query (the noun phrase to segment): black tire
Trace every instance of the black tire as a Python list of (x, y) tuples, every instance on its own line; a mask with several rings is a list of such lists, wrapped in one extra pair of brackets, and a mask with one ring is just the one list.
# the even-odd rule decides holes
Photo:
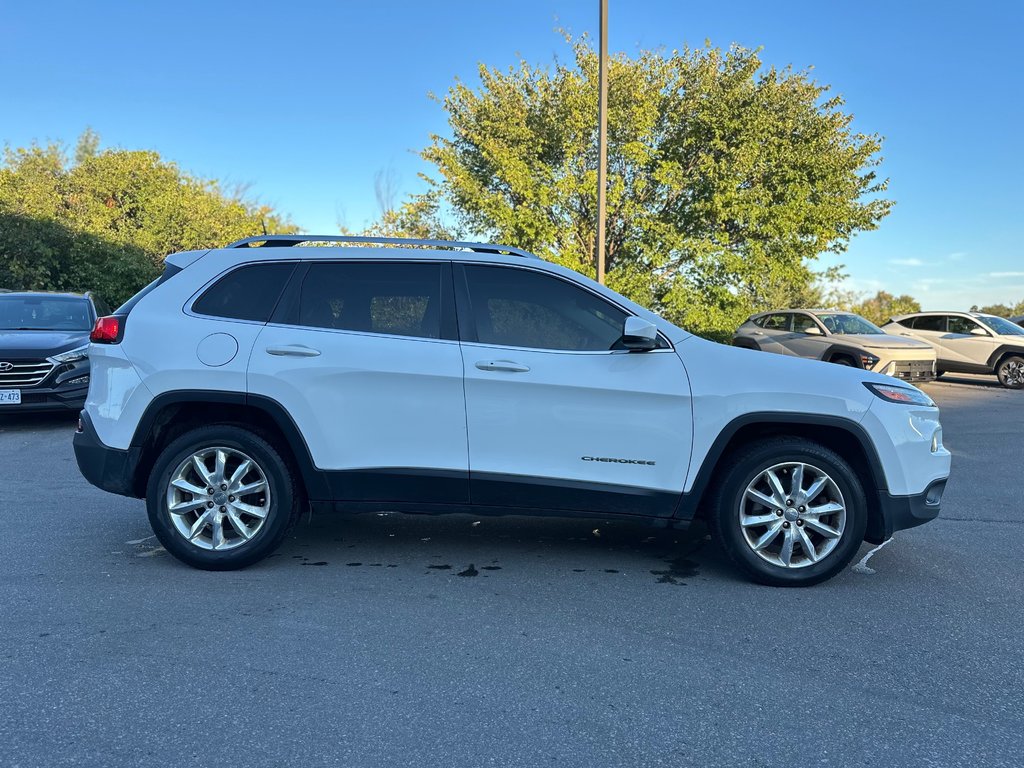
[(1020, 389), (1024, 388), (1024, 357), (1016, 356), (1008, 356), (1001, 361), (998, 366), (996, 371), (1000, 384), (1009, 389)]
[(850, 358), (846, 356), (840, 356), (832, 357), (829, 362), (839, 365), (850, 367), (856, 367), (855, 362)]
[[(750, 579), (766, 585), (788, 587), (810, 586), (829, 579), (845, 568), (857, 552), (864, 538), (867, 521), (867, 503), (861, 480), (846, 460), (830, 449), (806, 439), (795, 437), (777, 437), (752, 443), (724, 458), (717, 471), (718, 477), (710, 499), (708, 520), (713, 538), (728, 559)], [(740, 523), (740, 504), (750, 483), (769, 467), (785, 462), (801, 462), (823, 470), (832, 478), (842, 495), (846, 509), (846, 524), (836, 546), (819, 561), (799, 568), (789, 568), (767, 562), (752, 549), (745, 538)]]
[[(163, 547), (179, 560), (198, 569), (219, 571), (245, 568), (267, 557), (278, 547), (290, 528), (301, 514), (303, 494), (293, 469), (277, 449), (263, 437), (241, 427), (232, 425), (211, 425), (189, 431), (166, 446), (157, 458), (149, 477), (146, 496), (148, 516), (153, 530)], [(252, 459), (263, 474), (269, 487), (269, 508), (262, 525), (250, 539), (231, 549), (215, 551), (201, 548), (189, 542), (173, 523), (168, 508), (167, 493), (172, 473), (191, 455), (203, 448), (222, 447), (239, 451)]]

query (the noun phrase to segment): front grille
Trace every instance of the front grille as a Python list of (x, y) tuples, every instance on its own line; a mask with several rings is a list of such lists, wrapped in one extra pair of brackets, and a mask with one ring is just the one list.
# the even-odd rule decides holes
[(934, 368), (934, 364), (930, 361), (895, 361), (892, 366), (893, 369), (890, 375), (904, 380), (913, 381), (919, 381), (930, 380), (935, 377)]
[(47, 360), (7, 361), (0, 360), (0, 388), (12, 388), (33, 387), (42, 382), (53, 370), (54, 364)]

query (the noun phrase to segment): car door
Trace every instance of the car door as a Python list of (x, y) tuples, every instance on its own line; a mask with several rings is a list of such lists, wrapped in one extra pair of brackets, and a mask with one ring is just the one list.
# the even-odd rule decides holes
[(940, 343), (949, 350), (949, 359), (963, 365), (987, 367), (989, 359), (999, 343), (992, 333), (981, 324), (972, 318), (961, 315), (950, 315), (947, 324), (947, 333), (940, 338)]
[(305, 264), (286, 290), (275, 315), (256, 340), (248, 370), (248, 393), (276, 401), (286, 409), (304, 438), (316, 467), (325, 473), (335, 501), (462, 503), (468, 502), (468, 459), (462, 363), (455, 324), (450, 262), (417, 261), (316, 261)]
[[(790, 353), (796, 356), (812, 359), (820, 359), (833, 340), (826, 336), (822, 327), (815, 318), (805, 313), (793, 313), (792, 332), (783, 343)], [(816, 333), (810, 329), (817, 329)]]
[(931, 345), (936, 350), (937, 367), (942, 370), (944, 365), (950, 361), (950, 352), (942, 343), (942, 337), (946, 335), (947, 315), (918, 315), (906, 318), (899, 323), (898, 334), (923, 341)]
[(759, 328), (751, 333), (755, 341), (763, 351), (779, 354), (791, 354), (784, 344), (792, 336), (792, 315), (788, 313), (774, 313), (758, 320)]
[(684, 485), (692, 436), (692, 413), (688, 379), (681, 361), (663, 338), (655, 350), (631, 353), (619, 347), (627, 311), (576, 283), (541, 270), (507, 265), (455, 264), (455, 276), (464, 369), (470, 462), (470, 488), (472, 503), (493, 507), (642, 514), (666, 517), (672, 515)]

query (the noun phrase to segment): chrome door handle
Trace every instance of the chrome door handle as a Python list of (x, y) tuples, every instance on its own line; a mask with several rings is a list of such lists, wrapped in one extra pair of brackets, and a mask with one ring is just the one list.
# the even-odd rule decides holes
[(278, 356), (307, 357), (313, 357), (321, 355), (320, 351), (303, 345), (294, 344), (296, 345), (271, 346), (266, 348), (266, 352), (271, 355)]
[(758, 336), (762, 336), (765, 335), (764, 332), (759, 331), (756, 331), (752, 332), (752, 335)]
[(487, 361), (479, 361), (475, 364), (476, 368), (486, 371), (521, 372), (526, 372), (531, 371), (529, 367), (512, 361), (502, 360), (489, 360)]

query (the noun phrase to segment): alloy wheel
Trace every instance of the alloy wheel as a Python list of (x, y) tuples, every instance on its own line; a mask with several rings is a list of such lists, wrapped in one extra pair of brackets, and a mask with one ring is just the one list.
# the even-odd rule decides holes
[(1024, 386), (1024, 362), (1017, 360), (1011, 360), (1003, 365), (1003, 379), (1005, 386), (1013, 388)]
[(803, 568), (824, 560), (838, 545), (846, 527), (847, 513), (846, 504), (837, 483), (826, 471), (811, 464), (800, 462), (787, 462), (774, 465), (758, 473), (747, 486), (739, 505), (738, 516), (743, 538), (752, 551), (765, 561), (784, 568)]
[(224, 447), (211, 447), (196, 451), (182, 461), (172, 474), (166, 492), (167, 509), (174, 527), (187, 542), (200, 549), (220, 551), (233, 549), (251, 540), (263, 527), (271, 508), (270, 489), (265, 472), (251, 457), (235, 449)]

